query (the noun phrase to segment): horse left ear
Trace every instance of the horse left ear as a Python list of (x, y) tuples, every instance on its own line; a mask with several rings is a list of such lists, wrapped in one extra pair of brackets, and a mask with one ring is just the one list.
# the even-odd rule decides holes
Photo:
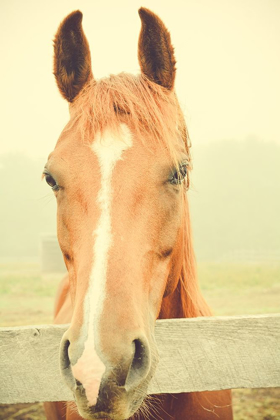
[(175, 73), (176, 73), (174, 51), (171, 41), (170, 35), (167, 29), (159, 17), (149, 10), (145, 8), (139, 8), (139, 14), (142, 22), (142, 26), (139, 38), (138, 49), (138, 58), (142, 73), (150, 80), (170, 90), (174, 89)]
[(84, 86), (92, 77), (90, 52), (88, 42), (84, 34), (82, 26), (82, 13), (78, 10), (68, 15), (60, 25), (56, 34), (54, 41), (54, 73), (59, 90), (62, 95), (68, 102), (72, 102)]

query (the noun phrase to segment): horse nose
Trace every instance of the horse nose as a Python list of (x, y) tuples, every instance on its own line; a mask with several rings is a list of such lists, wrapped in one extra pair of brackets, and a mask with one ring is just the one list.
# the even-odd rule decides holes
[(96, 352), (93, 343), (93, 338), (90, 333), (86, 340), (79, 338), (77, 339), (73, 329), (70, 327), (65, 333), (62, 339), (60, 347), (60, 366), (62, 376), (66, 384), (73, 392), (77, 392), (85, 394), (90, 405), (95, 405), (97, 398), (102, 378), (106, 368)]
[[(60, 365), (63, 378), (69, 388), (74, 392), (79, 386), (83, 386), (88, 397), (93, 394), (93, 389), (86, 389), (90, 387), (94, 389), (95, 398), (89, 398), (91, 405), (95, 403), (102, 377), (106, 367), (106, 372), (104, 376), (104, 385), (109, 381), (112, 387), (112, 380), (116, 387), (124, 388), (128, 392), (135, 388), (143, 382), (149, 373), (151, 366), (151, 359), (149, 346), (146, 337), (136, 338), (126, 346), (122, 342), (120, 353), (114, 344), (113, 349), (114, 355), (104, 354), (104, 360), (114, 359), (115, 363), (110, 362), (104, 365), (104, 371), (95, 372), (99, 369), (94, 362), (94, 357), (90, 361), (90, 356), (85, 354), (85, 346), (79, 349), (80, 345), (80, 340), (75, 342), (70, 340), (70, 335), (66, 332), (62, 339), (60, 347)], [(96, 354), (95, 348), (89, 350), (91, 354)], [(92, 366), (88, 365), (92, 362)]]

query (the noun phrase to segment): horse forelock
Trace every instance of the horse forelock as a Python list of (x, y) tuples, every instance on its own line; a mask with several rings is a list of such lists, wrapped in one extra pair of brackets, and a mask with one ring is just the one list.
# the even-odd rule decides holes
[(74, 116), (73, 120), (79, 129), (85, 142), (92, 141), (93, 133), (102, 132), (107, 128), (118, 133), (120, 125), (124, 122), (128, 124), (134, 134), (148, 146), (150, 141), (154, 141), (168, 150), (173, 164), (178, 165), (178, 154), (176, 150), (179, 141), (184, 148), (188, 159), (189, 166), (191, 166), (190, 141), (184, 118), (175, 93), (164, 88), (150, 81), (142, 74), (138, 76), (125, 73), (104, 78), (97, 81), (93, 79), (87, 84), (70, 106), (73, 110)]

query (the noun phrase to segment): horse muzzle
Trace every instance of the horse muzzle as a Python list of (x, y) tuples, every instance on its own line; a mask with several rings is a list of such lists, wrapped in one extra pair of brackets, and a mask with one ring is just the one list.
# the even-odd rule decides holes
[[(60, 348), (60, 362), (61, 372), (64, 380), (73, 393), (80, 414), (87, 419), (109, 418), (115, 420), (126, 420), (138, 410), (147, 394), (147, 388), (155, 370), (158, 358), (154, 338), (148, 340), (145, 334), (138, 333), (137, 338), (124, 340), (120, 339), (118, 343), (114, 342), (102, 355), (102, 363), (94, 348), (86, 349), (86, 344), (81, 345), (81, 340), (73, 340), (70, 328), (63, 336)], [(77, 354), (82, 356), (78, 358)]]

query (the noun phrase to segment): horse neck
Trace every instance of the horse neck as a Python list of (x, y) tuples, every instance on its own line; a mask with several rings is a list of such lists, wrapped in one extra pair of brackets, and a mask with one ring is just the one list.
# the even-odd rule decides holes
[(160, 319), (181, 318), (189, 318), (201, 316), (211, 316), (211, 311), (204, 299), (200, 290), (197, 277), (196, 261), (193, 248), (189, 214), (189, 209), (187, 200), (186, 198), (185, 209), (184, 231), (183, 240), (184, 252), (181, 269), (176, 288), (173, 292), (164, 298), (163, 298), (160, 311), (158, 318)]

